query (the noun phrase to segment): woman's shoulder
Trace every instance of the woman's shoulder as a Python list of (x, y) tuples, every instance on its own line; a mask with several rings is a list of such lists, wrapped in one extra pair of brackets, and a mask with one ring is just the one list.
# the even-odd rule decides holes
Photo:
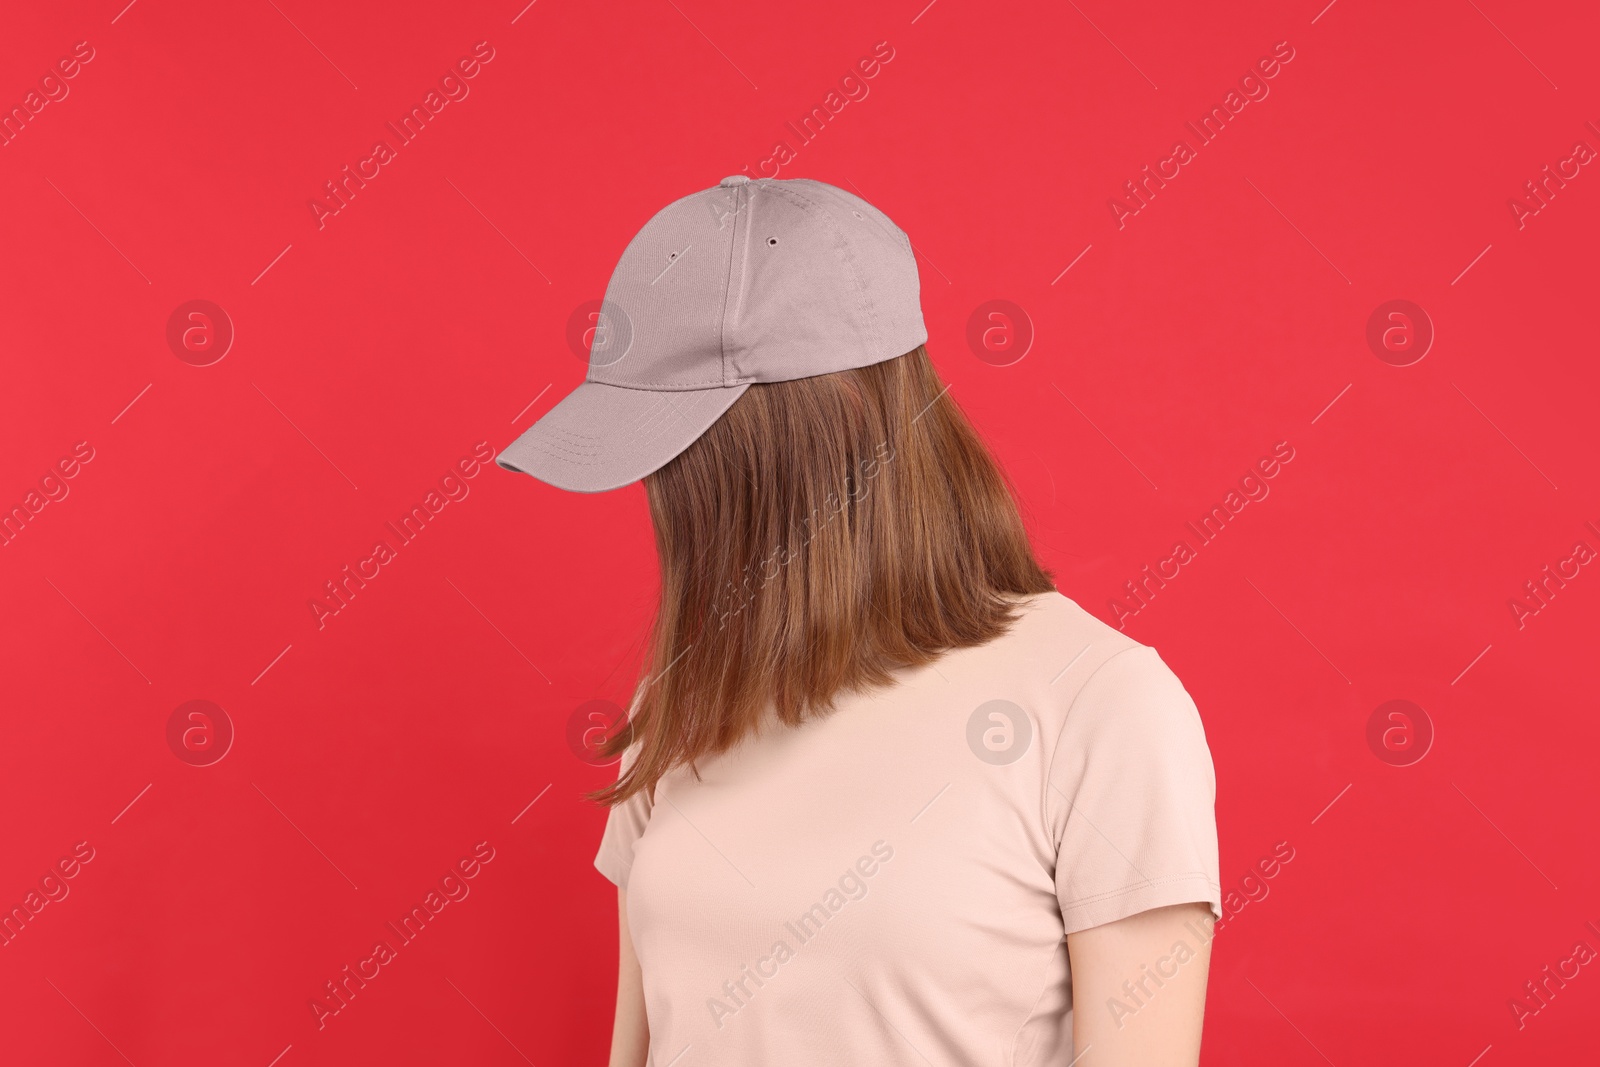
[(1047, 592), (1014, 598), (1018, 619), (1006, 636), (1014, 643), (1045, 657), (1065, 655), (1102, 659), (1130, 649), (1146, 647), (1128, 635), (1093, 615), (1068, 596), (1053, 589)]
[(1047, 694), (1042, 713), (1052, 709), (1063, 719), (1070, 713), (1081, 718), (1098, 718), (1100, 706), (1111, 709), (1112, 714), (1126, 714), (1129, 706), (1149, 708), (1156, 714), (1174, 711), (1185, 714), (1192, 705), (1180, 681), (1154, 647), (1145, 644), (1101, 620), (1062, 593), (1055, 590), (1018, 599), (1018, 618), (1005, 638), (1007, 660), (1022, 671), (1026, 688)]

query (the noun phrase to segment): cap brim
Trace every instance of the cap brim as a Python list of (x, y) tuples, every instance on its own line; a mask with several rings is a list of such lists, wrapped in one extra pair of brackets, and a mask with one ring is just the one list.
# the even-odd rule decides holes
[(699, 390), (651, 391), (585, 381), (496, 456), (496, 463), (505, 469), (526, 473), (557, 488), (577, 492), (602, 492), (625, 486), (659, 469), (699, 438), (744, 392), (748, 384)]

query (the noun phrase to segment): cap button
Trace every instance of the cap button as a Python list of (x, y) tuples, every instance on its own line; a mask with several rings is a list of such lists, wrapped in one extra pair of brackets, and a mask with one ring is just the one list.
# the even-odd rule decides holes
[(739, 174), (726, 177), (719, 183), (720, 187), (731, 187), (748, 183), (750, 180), (747, 175)]

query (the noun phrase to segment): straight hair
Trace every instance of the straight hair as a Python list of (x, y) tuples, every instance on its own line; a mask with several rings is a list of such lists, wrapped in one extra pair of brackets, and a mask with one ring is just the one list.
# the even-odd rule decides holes
[(660, 560), (660, 597), (629, 718), (597, 750), (604, 758), (639, 747), (616, 781), (589, 798), (612, 806), (655, 784), (667, 771), (729, 750), (771, 715), (790, 728), (830, 712), (839, 693), (862, 693), (893, 683), (892, 671), (928, 664), (946, 651), (983, 644), (1005, 633), (1017, 619), (1015, 599), (1054, 590), (1052, 576), (1036, 559), (1009, 482), (920, 347), (903, 356), (863, 367), (789, 381), (755, 383), (687, 450), (644, 479)]

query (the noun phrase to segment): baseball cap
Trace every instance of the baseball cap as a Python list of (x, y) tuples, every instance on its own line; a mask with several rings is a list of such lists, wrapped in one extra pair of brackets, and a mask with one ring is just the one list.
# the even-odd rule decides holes
[(611, 277), (593, 328), (586, 379), (495, 457), (498, 465), (573, 492), (602, 492), (629, 484), (664, 466), (710, 428), (752, 383), (790, 380), (865, 366), (904, 355), (927, 341), (917, 268), (909, 238), (888, 217), (860, 197), (814, 179), (753, 179), (737, 174), (663, 207), (628, 243)]

